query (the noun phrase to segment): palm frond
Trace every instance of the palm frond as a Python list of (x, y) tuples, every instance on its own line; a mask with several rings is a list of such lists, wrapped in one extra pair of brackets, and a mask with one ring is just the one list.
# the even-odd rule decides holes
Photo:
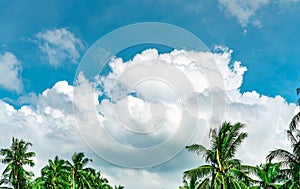
[(209, 178), (205, 178), (199, 185), (197, 188), (194, 189), (209, 189), (210, 187), (210, 179)]
[(205, 157), (205, 161), (208, 162), (209, 162), (210, 158), (211, 160), (212, 155), (212, 151), (210, 150), (209, 150), (202, 145), (196, 144), (192, 144), (194, 145), (186, 146), (186, 148), (187, 150), (195, 153), (198, 155), (201, 155), (204, 159)]
[(230, 158), (232, 158), (235, 154), (237, 150), (237, 149), (242, 142), (243, 142), (246, 137), (247, 139), (248, 134), (246, 133), (242, 133), (238, 135), (238, 136), (228, 148), (225, 153), (225, 157)]
[(292, 118), (292, 122), (291, 120), (289, 127), (289, 130), (294, 131), (296, 129), (300, 122), (300, 112), (299, 112)]
[(184, 178), (189, 178), (189, 179), (194, 177), (198, 178), (202, 178), (208, 176), (212, 174), (214, 168), (210, 165), (203, 165), (198, 167), (184, 172)]
[(297, 157), (293, 154), (288, 151), (281, 149), (277, 149), (272, 151), (271, 151), (267, 157), (266, 158), (267, 161), (271, 161), (275, 158), (281, 160), (297, 163)]

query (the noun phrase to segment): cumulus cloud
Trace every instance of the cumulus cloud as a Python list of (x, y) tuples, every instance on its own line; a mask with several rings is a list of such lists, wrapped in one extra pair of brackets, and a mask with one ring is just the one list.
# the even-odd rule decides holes
[[(181, 151), (185, 144), (199, 143), (208, 145), (207, 134), (209, 127), (214, 126), (225, 120), (233, 122), (239, 121), (247, 124), (246, 130), (249, 136), (241, 148), (238, 156), (243, 162), (254, 164), (263, 162), (267, 152), (275, 148), (284, 148), (288, 145), (285, 135), (285, 130), (296, 109), (296, 104), (288, 104), (281, 96), (269, 97), (253, 91), (243, 93), (239, 90), (243, 82), (243, 76), (247, 69), (239, 61), (233, 61), (231, 57), (232, 51), (223, 47), (217, 47), (215, 53), (177, 50), (164, 54), (160, 54), (154, 49), (147, 50), (135, 56), (132, 60), (125, 62), (119, 58), (115, 58), (109, 63), (112, 71), (106, 76), (100, 76), (93, 83), (84, 78), (84, 73), (80, 74), (76, 86), (72, 86), (65, 81), (59, 81), (51, 88), (38, 95), (34, 103), (17, 109), (5, 102), (0, 100), (0, 143), (4, 146), (9, 146), (11, 136), (16, 136), (32, 142), (34, 150), (38, 153), (36, 170), (46, 164), (47, 158), (52, 158), (57, 154), (62, 158), (70, 157), (74, 151), (86, 151), (94, 160), (95, 166), (101, 170), (114, 184), (121, 184), (133, 189), (142, 188), (148, 189), (157, 188), (175, 188), (181, 184), (182, 172), (200, 164), (199, 158), (189, 152), (183, 151), (165, 164), (147, 168), (139, 169), (121, 168), (107, 163), (90, 151), (90, 146), (99, 155), (107, 154), (112, 157), (106, 160), (123, 163), (127, 162), (128, 166), (145, 163), (145, 160), (169, 160), (177, 150)], [(171, 142), (166, 150), (162, 145), (160, 150), (152, 151), (145, 151), (144, 156), (138, 152), (167, 141)], [(190, 129), (193, 123), (197, 126), (193, 139), (185, 138), (189, 132), (182, 128)], [(213, 101), (224, 97), (224, 111), (217, 112), (223, 105)], [(73, 109), (78, 112), (83, 112), (82, 117), (74, 116)], [(128, 158), (128, 152), (134, 152), (134, 158)], [(218, 82), (208, 81), (215, 77)], [(218, 76), (223, 81), (219, 84)], [(123, 144), (122, 148), (116, 144)], [(139, 178), (137, 182), (131, 181)]]
[(0, 82), (0, 87), (10, 91), (21, 92), (23, 87), (22, 82), (22, 80), (20, 76), (21, 67), (21, 63), (20, 62), (15, 55), (10, 52), (5, 52), (4, 54), (0, 54), (0, 73), (1, 77)]
[[(253, 134), (249, 139), (249, 149), (251, 142), (258, 144), (256, 138), (263, 138), (262, 133), (269, 130), (275, 131), (264, 142), (266, 148), (262, 148), (261, 153), (267, 153), (266, 147), (271, 150), (276, 138), (284, 138), (285, 134), (284, 130), (294, 112), (295, 106), (287, 104), (285, 100), (279, 96), (273, 98), (261, 95), (254, 91), (241, 94), (239, 89), (242, 85), (243, 75), (247, 70), (239, 61), (232, 61), (231, 57), (232, 51), (227, 48), (221, 47), (215, 47), (218, 53), (188, 52), (184, 50), (175, 50), (171, 53), (159, 55), (155, 49), (148, 50), (139, 55), (137, 55), (130, 61), (125, 63), (120, 59), (116, 59), (111, 62), (112, 73), (102, 79), (100, 84), (106, 96), (111, 97), (117, 96), (117, 102), (103, 100), (99, 106), (99, 110), (105, 118), (111, 116), (108, 122), (112, 124), (113, 117), (117, 116), (119, 120), (124, 118), (118, 117), (118, 103), (132, 99), (137, 99), (139, 103), (132, 101), (128, 105), (123, 103), (122, 106), (128, 108), (130, 112), (133, 105), (141, 107), (135, 109), (135, 115), (147, 117), (149, 113), (149, 108), (145, 108), (145, 104), (149, 103), (154, 96), (162, 100), (167, 111), (171, 103), (176, 110), (169, 112), (169, 116), (165, 115), (164, 125), (169, 121), (175, 131), (177, 128), (172, 120), (181, 116), (180, 102), (183, 107), (188, 102), (180, 96), (176, 96), (176, 84), (175, 90), (162, 84), (161, 86), (154, 82), (148, 82), (133, 87), (133, 83), (129, 77), (135, 77), (134, 74), (139, 75), (143, 75), (143, 70), (135, 69), (133, 73), (129, 71), (135, 65), (137, 65), (146, 60), (164, 60), (170, 70), (173, 66), (178, 67), (186, 74), (193, 86), (198, 99), (200, 108), (198, 114), (193, 115), (190, 111), (191, 118), (203, 120), (198, 123), (198, 127), (203, 130), (207, 129), (207, 126), (217, 126), (211, 123), (212, 115), (218, 113), (214, 111), (211, 93), (218, 93), (217, 89), (220, 84), (207, 81), (207, 76), (212, 72), (220, 73), (224, 88), (220, 88), (226, 93), (220, 93), (225, 99), (226, 110), (220, 115), (219, 119), (226, 120), (234, 122), (239, 121), (245, 123), (249, 126), (248, 130)], [(251, 151), (246, 159), (253, 163), (263, 162), (265, 154), (259, 157), (250, 157)], [(133, 120), (127, 119), (123, 125), (136, 125)], [(274, 107), (287, 107), (286, 111), (283, 113)], [(113, 107), (115, 112), (106, 112), (107, 107)], [(129, 89), (133, 90), (136, 94), (136, 97), (131, 97)], [(274, 115), (278, 120), (273, 120), (273, 125), (269, 124)], [(124, 137), (127, 133), (122, 133), (120, 129), (116, 131)], [(166, 70), (162, 70), (164, 77), (168, 74)], [(173, 72), (173, 77), (180, 77), (174, 71)], [(278, 142), (277, 145), (284, 147), (284, 143)], [(159, 112), (159, 110), (154, 108), (150, 112)], [(171, 134), (165, 131), (161, 131), (167, 136)], [(129, 113), (126, 118), (134, 118)], [(210, 64), (215, 64), (218, 66), (213, 68)], [(155, 91), (158, 91), (159, 96), (155, 96)], [(163, 139), (164, 135), (160, 135), (159, 139)], [(189, 109), (194, 108), (198, 108), (190, 105)], [(126, 112), (123, 107), (122, 114)], [(122, 78), (124, 74), (126, 76), (124, 80)], [(147, 76), (151, 75), (148, 70)], [(132, 139), (131, 134), (127, 137)], [(196, 100), (193, 104), (196, 106)], [(154, 67), (159, 65), (153, 64)], [(145, 111), (137, 111), (140, 109)], [(124, 72), (129, 72), (128, 75)]]
[(59, 28), (61, 29), (47, 30), (36, 34), (37, 42), (42, 52), (46, 54), (46, 58), (52, 66), (57, 66), (62, 65), (64, 61), (69, 61), (72, 63), (77, 63), (77, 62), (80, 57), (80, 52), (84, 49), (84, 45), (81, 39), (77, 38), (73, 33), (64, 28)]

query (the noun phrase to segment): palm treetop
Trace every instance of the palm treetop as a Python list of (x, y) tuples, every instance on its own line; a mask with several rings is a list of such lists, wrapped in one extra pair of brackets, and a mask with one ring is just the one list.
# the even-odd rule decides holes
[(10, 148), (2, 149), (0, 151), (0, 155), (4, 156), (5, 157), (0, 160), (2, 164), (7, 164), (7, 167), (4, 169), (3, 174), (4, 179), (5, 179), (9, 180), (14, 187), (14, 188), (18, 189), (25, 188), (23, 187), (28, 185), (27, 181), (32, 177), (33, 177), (33, 173), (25, 170), (23, 166), (28, 165), (32, 167), (34, 166), (34, 162), (31, 158), (35, 156), (35, 152), (28, 152), (28, 148), (33, 145), (32, 144), (21, 139), (21, 140), (18, 139), (13, 137), (12, 139), (12, 143)]
[(204, 147), (203, 145), (198, 144), (194, 144), (186, 147), (187, 150), (195, 153), (204, 157), (206, 165), (201, 165), (198, 167), (184, 172), (184, 179), (188, 179), (192, 180), (196, 178), (200, 181), (199, 187), (210, 188), (243, 188), (247, 186), (253, 180), (247, 176), (247, 171), (251, 168), (248, 166), (241, 165), (241, 161), (234, 157), (236, 152), (238, 148), (246, 137), (247, 137), (247, 133), (241, 131), (245, 126), (244, 124), (240, 123), (231, 124), (230, 122), (225, 122), (217, 129), (211, 129), (209, 135), (211, 143), (209, 148)]

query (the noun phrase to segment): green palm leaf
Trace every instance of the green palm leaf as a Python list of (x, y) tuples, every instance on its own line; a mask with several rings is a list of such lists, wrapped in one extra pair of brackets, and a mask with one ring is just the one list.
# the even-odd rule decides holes
[(21, 139), (22, 140), (20, 140), (16, 138), (12, 138), (12, 143), (10, 148), (2, 149), (0, 151), (0, 155), (4, 156), (5, 157), (0, 160), (0, 162), (7, 165), (3, 172), (3, 177), (8, 180), (9, 180), (13, 187), (17, 189), (26, 188), (30, 180), (33, 176), (33, 172), (29, 172), (24, 169), (24, 166), (34, 166), (34, 162), (31, 158), (35, 156), (35, 152), (27, 152), (28, 148), (32, 146), (32, 144)]
[(236, 152), (238, 148), (247, 136), (247, 133), (240, 131), (246, 126), (240, 123), (232, 124), (228, 122), (224, 122), (219, 128), (210, 129), (209, 135), (211, 143), (210, 148), (207, 148), (202, 145), (198, 144), (193, 144), (186, 147), (187, 150), (195, 153), (198, 155), (203, 157), (208, 164), (206, 165), (201, 165), (193, 169), (184, 172), (184, 178), (190, 179), (195, 177), (203, 181), (202, 183), (204, 188), (211, 188), (209, 189), (218, 188), (224, 189), (229, 188), (245, 188), (255, 181), (248, 176), (250, 166), (245, 166), (241, 165), (241, 161), (234, 158)]

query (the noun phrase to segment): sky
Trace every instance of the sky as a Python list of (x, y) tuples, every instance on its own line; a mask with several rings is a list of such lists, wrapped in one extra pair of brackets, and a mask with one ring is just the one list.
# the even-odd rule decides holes
[[(275, 148), (288, 148), (288, 142), (285, 136), (285, 131), (292, 117), (298, 110), (296, 103), (297, 98), (295, 89), (299, 86), (299, 63), (300, 2), (296, 0), (254, 0), (250, 1), (236, 0), (227, 0), (185, 1), (181, 0), (119, 1), (82, 1), (78, 0), (70, 2), (52, 1), (15, 1), (1, 0), (0, 7), (0, 148), (9, 147), (12, 137), (18, 137), (34, 143), (32, 149), (36, 152), (34, 173), (38, 175), (38, 170), (47, 164), (47, 160), (58, 155), (63, 158), (70, 158), (73, 152), (83, 151), (94, 160), (93, 164), (111, 183), (123, 185), (128, 189), (177, 188), (182, 182), (182, 175), (184, 171), (203, 163), (202, 159), (184, 150), (185, 145), (196, 143), (208, 145), (207, 134), (208, 128), (218, 126), (222, 121), (239, 122), (245, 123), (248, 136), (236, 155), (247, 164), (261, 164), (269, 151)], [(157, 43), (147, 43), (153, 36)], [(0, 165), (0, 171), (5, 166)], [(94, 59), (93, 52), (97, 54)]]

